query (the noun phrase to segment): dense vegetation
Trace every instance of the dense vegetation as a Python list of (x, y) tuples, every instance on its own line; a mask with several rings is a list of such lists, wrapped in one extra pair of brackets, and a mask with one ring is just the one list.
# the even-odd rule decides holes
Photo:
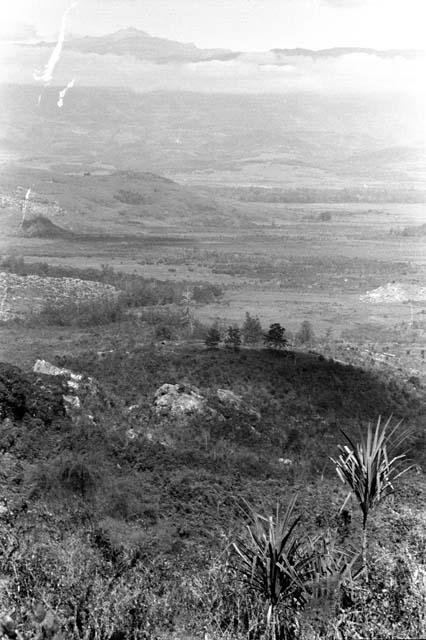
[(192, 283), (172, 281), (165, 281), (148, 278), (132, 273), (117, 272), (112, 268), (105, 265), (100, 269), (91, 268), (81, 269), (65, 266), (56, 266), (43, 262), (26, 263), (22, 258), (6, 257), (0, 263), (0, 270), (7, 271), (23, 276), (30, 275), (58, 278), (74, 278), (102, 283), (114, 286), (118, 292), (117, 298), (105, 297), (104, 299), (79, 301), (73, 300), (47, 302), (42, 309), (29, 314), (25, 321), (27, 325), (33, 326), (44, 325), (85, 327), (106, 325), (130, 319), (134, 323), (144, 319), (156, 326), (157, 337), (169, 339), (177, 336), (180, 330), (186, 327), (185, 317), (188, 308), (198, 304), (205, 304), (216, 300), (222, 296), (223, 292), (222, 288), (213, 284), (201, 282)]
[[(31, 374), (3, 365), (0, 377), (0, 404), (3, 412), (0, 433), (1, 465), (0, 479), (5, 507), (0, 512), (2, 603), (26, 638), (40, 632), (40, 637), (110, 639), (199, 638), (205, 633), (215, 639), (264, 638), (268, 625), (265, 599), (245, 578), (233, 544), (247, 544), (244, 522), (271, 515), (277, 503), (286, 508), (298, 496), (288, 520), (302, 518), (292, 534), (302, 557), (311, 539), (319, 558), (355, 558), (360, 550), (361, 523), (356, 502), (351, 502), (339, 513), (347, 492), (340, 484), (329, 456), (338, 454), (336, 445), (342, 442), (339, 426), (356, 441), (370, 419), (392, 414), (412, 430), (408, 444), (415, 464), (424, 463), (424, 394), (394, 381), (314, 354), (266, 349), (210, 349), (190, 345), (141, 348), (128, 352), (119, 349), (100, 360), (95, 353), (58, 359), (57, 364), (89, 376), (79, 392), (82, 408), (73, 414), (64, 410), (61, 399), (67, 385), (63, 379)], [(392, 502), (384, 502), (371, 514), (368, 585), (362, 575), (354, 579), (347, 573), (333, 585), (327, 581), (307, 590), (308, 601), (302, 595), (281, 599), (274, 609), (276, 638), (422, 637), (424, 625), (424, 479), (419, 467), (401, 479)], [(153, 406), (154, 391), (165, 382), (196, 385), (213, 410), (179, 419), (158, 415)], [(216, 397), (217, 388), (228, 389), (242, 397), (244, 405), (223, 407)], [(360, 568), (356, 560), (353, 575)]]

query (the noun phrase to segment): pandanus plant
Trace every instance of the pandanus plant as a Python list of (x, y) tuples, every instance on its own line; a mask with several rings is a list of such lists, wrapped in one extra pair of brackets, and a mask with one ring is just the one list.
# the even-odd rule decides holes
[(329, 531), (312, 539), (298, 529), (300, 517), (293, 516), (297, 495), (291, 501), (285, 513), (281, 514), (278, 505), (274, 516), (265, 517), (248, 507), (250, 522), (246, 525), (245, 530), (233, 544), (237, 560), (235, 567), (246, 583), (267, 604), (266, 623), (268, 638), (277, 640), (287, 636), (288, 624), (280, 623), (278, 611), (280, 604), (294, 620), (295, 614), (307, 606), (323, 605), (336, 591), (337, 586), (344, 580), (352, 577), (352, 567), (357, 556), (341, 550), (336, 545), (335, 535)]
[(394, 482), (412, 466), (403, 468), (406, 453), (396, 454), (402, 444), (411, 433), (407, 430), (399, 432), (401, 421), (391, 428), (391, 417), (382, 425), (380, 416), (374, 429), (369, 423), (366, 436), (361, 436), (360, 441), (355, 444), (345, 432), (341, 432), (349, 444), (337, 446), (341, 455), (336, 459), (330, 458), (336, 466), (336, 471), (341, 480), (351, 488), (342, 508), (343, 509), (351, 495), (355, 495), (363, 515), (362, 532), (362, 567), (367, 576), (367, 527), (369, 512), (383, 499), (394, 492)]
[(305, 604), (308, 599), (307, 582), (310, 577), (311, 555), (307, 549), (306, 540), (297, 535), (296, 529), (301, 517), (292, 516), (297, 497), (293, 497), (285, 513), (281, 515), (278, 506), (274, 516), (264, 517), (250, 508), (250, 524), (246, 525), (245, 534), (232, 544), (239, 560), (236, 567), (250, 588), (259, 594), (267, 603), (266, 621), (269, 637), (274, 639), (283, 635), (278, 629), (277, 606), (281, 603), (290, 605), (293, 610)]

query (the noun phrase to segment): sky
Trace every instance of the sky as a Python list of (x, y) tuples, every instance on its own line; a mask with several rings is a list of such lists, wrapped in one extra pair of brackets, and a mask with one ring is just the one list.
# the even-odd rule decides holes
[[(136, 91), (175, 90), (211, 92), (254, 93), (309, 91), (340, 94), (397, 92), (412, 95), (419, 99), (421, 112), (426, 103), (426, 55), (416, 57), (401, 55), (384, 58), (364, 53), (346, 53), (336, 58), (316, 59), (308, 55), (280, 57), (270, 49), (300, 47), (310, 49), (338, 47), (366, 47), (374, 49), (425, 49), (423, 30), (426, 22), (426, 0), (17, 0), (0, 4), (0, 82), (57, 86), (62, 90), (80, 86), (126, 87)], [(131, 26), (151, 34), (184, 42), (193, 42), (201, 48), (222, 48), (248, 52), (225, 60), (155, 63), (128, 53), (90, 51), (82, 54), (67, 47), (67, 41), (74, 35), (104, 35)], [(25, 46), (41, 40), (53, 43), (48, 46)], [(53, 45), (60, 39), (60, 47)]]
[[(243, 51), (262, 51), (277, 48), (303, 47), (317, 49), (339, 46), (383, 48), (425, 48), (426, 0), (77, 0), (76, 6), (69, 12), (67, 30), (75, 35), (103, 35), (132, 25), (151, 34), (185, 42), (193, 42), (201, 47), (220, 47)], [(14, 0), (0, 3), (0, 38), (54, 38), (57, 33), (64, 10), (71, 4), (71, 0)]]

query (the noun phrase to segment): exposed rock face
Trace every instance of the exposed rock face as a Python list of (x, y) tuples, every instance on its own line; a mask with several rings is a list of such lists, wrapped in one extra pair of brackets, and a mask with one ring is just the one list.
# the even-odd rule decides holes
[(261, 417), (259, 413), (245, 402), (242, 397), (236, 394), (230, 390), (224, 389), (217, 389), (216, 393), (220, 403), (225, 407), (236, 409), (236, 410), (247, 414), (254, 418), (259, 419)]
[(59, 368), (44, 360), (37, 360), (33, 367), (33, 371), (36, 373), (41, 373), (45, 375), (58, 376), (63, 376), (70, 379), (75, 383), (81, 382), (83, 378), (83, 374), (74, 374), (71, 370), (64, 368)]
[(154, 399), (154, 404), (157, 415), (168, 417), (181, 417), (188, 416), (199, 413), (203, 413), (211, 416), (217, 416), (222, 419), (229, 417), (235, 411), (241, 412), (252, 418), (260, 419), (260, 414), (246, 403), (242, 397), (227, 389), (218, 389), (216, 395), (219, 402), (219, 407), (215, 402), (214, 407), (209, 406), (208, 401), (200, 392), (198, 388), (192, 385), (184, 384), (169, 384), (165, 383), (155, 392)]
[[(33, 372), (42, 374), (48, 376), (66, 378), (67, 393), (62, 396), (64, 406), (66, 414), (71, 418), (75, 418), (81, 413), (82, 407), (80, 398), (78, 394), (86, 396), (89, 394), (93, 396), (98, 393), (98, 389), (96, 383), (93, 378), (83, 376), (83, 374), (77, 374), (68, 369), (57, 367), (44, 360), (37, 360), (33, 367)], [(90, 419), (92, 419), (92, 415), (87, 415)]]
[(242, 397), (236, 394), (230, 390), (224, 389), (217, 389), (217, 395), (219, 400), (225, 404), (229, 404), (238, 408), (241, 406), (242, 401)]
[(165, 383), (155, 392), (154, 399), (155, 410), (158, 415), (172, 417), (182, 417), (190, 414), (203, 412), (205, 408), (206, 404), (205, 398), (201, 395), (199, 389), (191, 385), (179, 384), (169, 384)]

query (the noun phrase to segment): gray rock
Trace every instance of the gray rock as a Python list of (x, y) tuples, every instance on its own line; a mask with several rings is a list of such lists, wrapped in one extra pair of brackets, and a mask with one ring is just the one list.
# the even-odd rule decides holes
[(191, 385), (177, 384), (170, 384), (166, 383), (157, 390), (154, 395), (154, 404), (156, 413), (161, 416), (180, 417), (195, 413), (200, 413), (204, 411), (206, 404), (206, 400), (201, 394), (198, 388)]
[(57, 367), (53, 365), (47, 361), (43, 360), (37, 360), (33, 367), (33, 372), (53, 376), (63, 376), (75, 383), (81, 382), (83, 379), (83, 374), (76, 374), (69, 369)]
[(227, 389), (217, 389), (216, 393), (219, 400), (222, 404), (228, 407), (231, 407), (237, 410), (245, 413), (254, 418), (258, 420), (261, 418), (260, 413), (250, 406), (244, 401), (242, 397)]

